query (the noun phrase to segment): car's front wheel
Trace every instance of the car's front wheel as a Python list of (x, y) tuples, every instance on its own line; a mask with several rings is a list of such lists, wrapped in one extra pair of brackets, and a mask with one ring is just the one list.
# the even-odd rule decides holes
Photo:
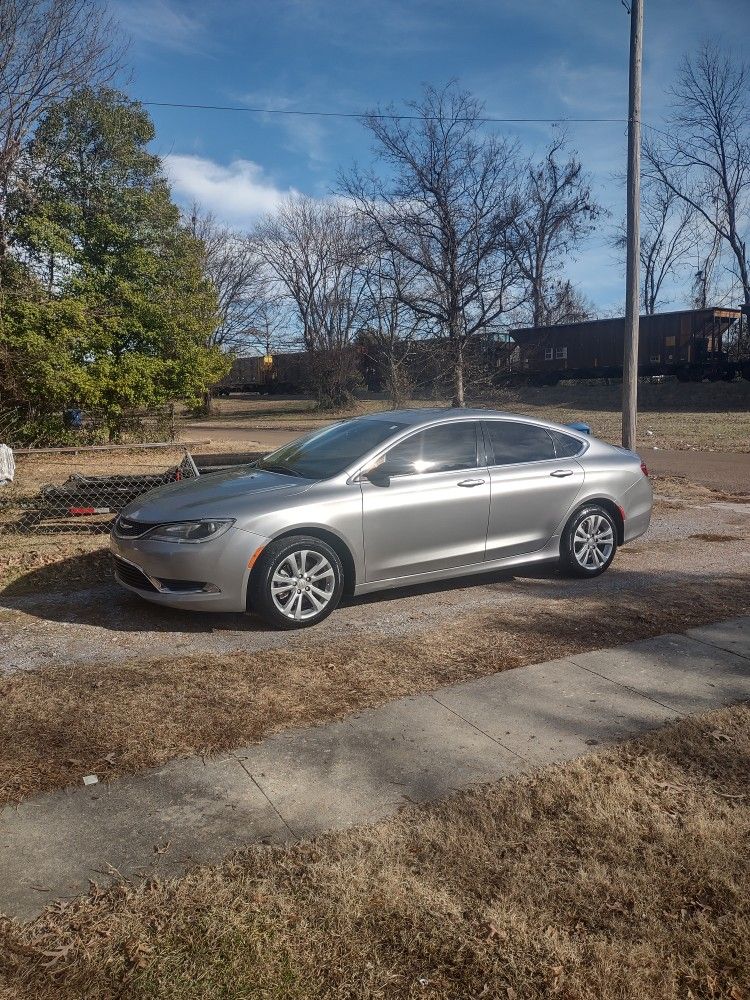
[(343, 589), (343, 571), (340, 559), (334, 549), (318, 538), (305, 536), (293, 536), (283, 538), (269, 544), (258, 559), (249, 582), (248, 594), (250, 609), (278, 628), (290, 629), (308, 627), (318, 623), (330, 614), (339, 603)]
[(617, 529), (612, 516), (605, 508), (596, 503), (585, 507), (575, 513), (566, 526), (561, 539), (560, 564), (562, 570), (568, 575), (583, 577), (596, 577), (607, 569), (613, 560), (617, 545)]

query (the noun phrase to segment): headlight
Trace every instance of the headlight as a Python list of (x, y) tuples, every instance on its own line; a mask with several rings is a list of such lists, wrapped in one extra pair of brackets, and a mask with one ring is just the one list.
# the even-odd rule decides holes
[(233, 518), (221, 520), (207, 520), (176, 522), (159, 525), (151, 530), (145, 537), (159, 541), (197, 543), (216, 538), (228, 530), (234, 522)]

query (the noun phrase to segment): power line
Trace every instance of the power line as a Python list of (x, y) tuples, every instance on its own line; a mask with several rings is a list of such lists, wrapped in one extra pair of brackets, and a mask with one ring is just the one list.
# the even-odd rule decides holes
[[(201, 110), (273, 115), (351, 119), (373, 118), (388, 120), (425, 121), (438, 121), (439, 117), (405, 114), (358, 112), (338, 112), (328, 111), (279, 109), (171, 102), (141, 101), (144, 106), (183, 109)], [(562, 117), (550, 118), (520, 117), (514, 118), (480, 117), (478, 118), (459, 118), (455, 121), (464, 122), (474, 121), (485, 124), (627, 124), (627, 118), (582, 118)]]

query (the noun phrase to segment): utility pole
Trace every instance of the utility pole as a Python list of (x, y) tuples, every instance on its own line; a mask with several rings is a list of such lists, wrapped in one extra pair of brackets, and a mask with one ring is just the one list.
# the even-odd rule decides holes
[(641, 149), (641, 95), (643, 20), (643, 0), (630, 0), (630, 38), (627, 191), (626, 308), (624, 339), (622, 417), (622, 442), (624, 447), (633, 450), (636, 442), (640, 281), (640, 171)]

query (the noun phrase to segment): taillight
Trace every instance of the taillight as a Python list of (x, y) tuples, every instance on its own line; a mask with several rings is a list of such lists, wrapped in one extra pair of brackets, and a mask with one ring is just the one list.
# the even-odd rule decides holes
[(641, 461), (640, 466), (642, 472), (644, 476), (648, 477), (649, 476), (649, 472), (646, 463), (643, 461)]

